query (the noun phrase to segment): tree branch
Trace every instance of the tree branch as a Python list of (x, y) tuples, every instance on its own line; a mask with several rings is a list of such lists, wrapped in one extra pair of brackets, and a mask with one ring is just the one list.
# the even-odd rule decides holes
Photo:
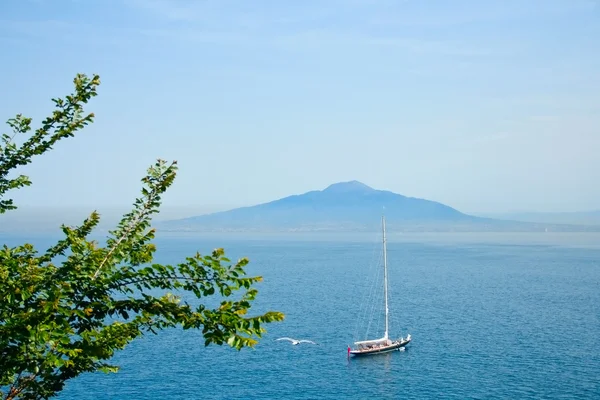
[(140, 278), (124, 282), (114, 286), (110, 286), (111, 289), (117, 289), (126, 286), (151, 281), (164, 281), (165, 279), (169, 280), (186, 281), (191, 281), (195, 283), (208, 282), (214, 283), (217, 280), (213, 277), (207, 278), (196, 278), (183, 276), (173, 275), (167, 275), (169, 276), (152, 277), (148, 277)]

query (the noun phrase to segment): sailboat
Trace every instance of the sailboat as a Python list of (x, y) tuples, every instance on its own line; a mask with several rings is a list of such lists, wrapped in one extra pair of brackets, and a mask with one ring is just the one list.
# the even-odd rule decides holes
[(389, 319), (388, 296), (387, 263), (386, 232), (385, 219), (382, 215), (383, 247), (384, 288), (385, 310), (385, 331), (383, 337), (377, 339), (358, 341), (354, 342), (355, 347), (354, 349), (348, 348), (348, 353), (354, 356), (360, 356), (378, 354), (399, 350), (411, 342), (411, 336), (409, 333), (406, 338), (402, 337), (395, 339), (389, 339)]

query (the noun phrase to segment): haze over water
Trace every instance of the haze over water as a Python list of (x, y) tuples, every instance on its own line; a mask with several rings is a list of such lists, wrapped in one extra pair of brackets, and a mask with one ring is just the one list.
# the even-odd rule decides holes
[[(392, 336), (412, 334), (413, 340), (407, 351), (361, 359), (347, 359), (346, 349), (356, 331), (358, 311), (380, 244), (377, 235), (356, 238), (307, 236), (301, 240), (281, 239), (174, 236), (159, 237), (157, 262), (177, 262), (197, 250), (205, 252), (222, 245), (233, 259), (242, 256), (250, 257), (249, 273), (264, 275), (255, 312), (273, 309), (285, 312), (286, 321), (268, 326), (269, 331), (255, 350), (236, 351), (225, 347), (204, 347), (200, 333), (171, 330), (136, 341), (114, 359), (123, 368), (117, 375), (89, 374), (71, 381), (58, 399), (201, 399), (274, 398), (298, 399), (383, 398), (598, 398), (600, 394), (600, 301), (599, 234), (588, 234), (538, 235), (435, 235), (391, 236), (388, 248)], [(273, 339), (283, 336), (311, 339), (321, 344), (293, 346)], [(382, 323), (371, 326), (371, 336), (383, 334)]]

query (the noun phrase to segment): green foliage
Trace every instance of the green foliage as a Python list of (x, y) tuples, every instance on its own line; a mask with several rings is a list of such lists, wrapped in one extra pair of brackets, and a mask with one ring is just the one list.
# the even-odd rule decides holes
[[(262, 277), (247, 277), (245, 271), (248, 260), (244, 258), (235, 263), (226, 258), (223, 249), (217, 249), (208, 255), (195, 254), (175, 266), (152, 263), (156, 248), (152, 241), (156, 232), (151, 227), (151, 217), (159, 211), (162, 196), (176, 178), (177, 164), (158, 160), (148, 171), (142, 182), (141, 197), (135, 200), (132, 211), (124, 215), (103, 246), (88, 238), (101, 217), (95, 211), (78, 227), (61, 226), (65, 237), (46, 251), (39, 252), (30, 244), (10, 248), (6, 245), (0, 248), (0, 397), (4, 399), (39, 399), (51, 397), (62, 389), (66, 381), (84, 372), (118, 372), (118, 367), (108, 363), (113, 354), (146, 332), (156, 333), (165, 328), (178, 326), (202, 331), (205, 346), (227, 344), (236, 349), (254, 346), (265, 330), (263, 324), (284, 320), (283, 313), (271, 312), (251, 317), (247, 314), (257, 294), (254, 284), (261, 281)], [(7, 122), (13, 130), (13, 135), (3, 135), (0, 150), (0, 214), (16, 208), (11, 199), (5, 198), (8, 191), (32, 184), (26, 176), (10, 177), (10, 173), (18, 167), (30, 163), (33, 156), (45, 153), (59, 140), (69, 137), (93, 120), (93, 114), (83, 115), (83, 105), (96, 94), (99, 77), (88, 78), (83, 74), (75, 78), (75, 93), (63, 99), (53, 99), (57, 109), (30, 138), (18, 146), (14, 141), (15, 136), (31, 131), (31, 119), (19, 115)], [(175, 294), (187, 294), (199, 299), (214, 296), (221, 298), (218, 308), (210, 308), (203, 304), (192, 306)], [(161, 290), (162, 296), (151, 295)]]
[(91, 79), (81, 73), (74, 78), (75, 92), (64, 99), (52, 99), (56, 106), (56, 110), (42, 122), (42, 126), (26, 141), (19, 147), (14, 141), (16, 134), (25, 134), (31, 131), (31, 118), (24, 117), (20, 114), (7, 122), (13, 131), (13, 135), (3, 134), (1, 138), (0, 153), (0, 214), (16, 208), (11, 199), (3, 199), (4, 195), (11, 189), (17, 189), (31, 184), (28, 177), (21, 175), (11, 179), (7, 175), (15, 168), (29, 164), (34, 156), (42, 154), (50, 150), (55, 143), (62, 139), (74, 136), (75, 132), (93, 121), (94, 116), (93, 112), (83, 117), (83, 104), (87, 103), (91, 98), (97, 95), (97, 86), (101, 83), (97, 74)]

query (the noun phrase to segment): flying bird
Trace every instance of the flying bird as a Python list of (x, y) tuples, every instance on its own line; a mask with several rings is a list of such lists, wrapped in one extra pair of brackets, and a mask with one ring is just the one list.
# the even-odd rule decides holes
[(318, 344), (312, 341), (308, 340), (299, 340), (287, 337), (284, 337), (276, 339), (276, 341), (285, 340), (290, 341), (292, 345), (297, 345), (301, 343), (309, 343), (313, 344), (318, 345)]

